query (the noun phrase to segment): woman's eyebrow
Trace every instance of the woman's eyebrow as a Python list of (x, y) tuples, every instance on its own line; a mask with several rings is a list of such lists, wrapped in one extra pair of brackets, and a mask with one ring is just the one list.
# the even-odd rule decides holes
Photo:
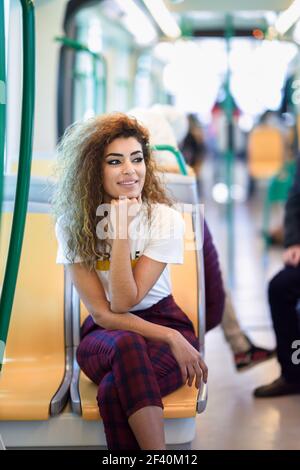
[[(113, 152), (114, 153), (109, 153), (109, 154), (104, 157), (107, 158), (110, 156), (123, 157), (124, 157), (124, 154), (117, 153)], [(129, 155), (131, 156), (134, 155), (138, 153), (142, 153), (142, 150), (137, 150), (133, 152)]]

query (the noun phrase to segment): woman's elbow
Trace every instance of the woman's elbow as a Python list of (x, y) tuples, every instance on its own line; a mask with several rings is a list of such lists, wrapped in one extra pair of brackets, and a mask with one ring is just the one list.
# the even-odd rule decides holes
[(106, 328), (107, 321), (108, 315), (109, 317), (108, 312), (103, 312), (98, 310), (92, 309), (94, 310), (89, 310), (89, 312), (94, 322), (95, 323), (99, 326), (103, 328)]
[(129, 311), (131, 307), (124, 304), (120, 304), (111, 302), (111, 309), (112, 313), (125, 313)]
[(115, 313), (125, 313), (127, 312), (137, 304), (136, 300), (137, 299), (128, 297), (129, 298), (116, 299), (112, 298), (110, 305), (111, 311)]

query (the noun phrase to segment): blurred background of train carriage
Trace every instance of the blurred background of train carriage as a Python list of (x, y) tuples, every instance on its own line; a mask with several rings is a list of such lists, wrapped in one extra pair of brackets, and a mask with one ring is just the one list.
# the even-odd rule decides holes
[[(105, 445), (105, 438), (97, 412), (95, 387), (78, 369), (75, 358), (79, 321), (86, 315), (62, 267), (55, 264), (56, 244), (49, 201), (55, 184), (56, 145), (66, 128), (75, 121), (106, 112), (140, 110), (141, 115), (151, 108), (159, 117), (152, 131), (152, 144), (169, 146), (155, 152), (163, 180), (179, 202), (204, 203), (204, 212), (219, 250), (225, 282), (232, 295), (239, 318), (245, 330), (270, 347), (275, 346), (266, 297), (267, 280), (281, 267), (281, 247), (270, 246), (270, 235), (275, 227), (280, 233), (284, 203), (293, 178), (299, 138), (299, 71), (300, 3), (287, 0), (235, 1), (212, 0), (209, 4), (196, 0), (35, 0), (3, 0), (0, 7), (0, 164), (2, 210), (1, 223), (1, 269), (0, 354), (2, 366), (0, 378), (0, 435), (7, 448), (101, 447)], [(197, 414), (197, 393), (183, 388), (166, 398), (165, 427), (168, 447), (203, 449), (299, 449), (298, 425), (300, 413), (296, 397), (258, 403), (251, 398), (253, 388), (274, 375), (278, 367), (274, 359), (241, 375), (236, 373), (230, 352), (219, 327), (205, 336), (205, 355), (209, 368), (209, 401), (204, 414)], [(204, 354), (205, 311), (203, 262), (200, 249), (181, 269), (172, 271), (175, 299), (188, 309), (200, 336), (202, 350)], [(188, 125), (187, 115), (199, 151), (196, 159), (185, 150), (184, 138)], [(159, 118), (170, 124), (170, 139), (160, 134)], [(193, 214), (186, 214), (187, 221), (200, 239)], [(189, 289), (182, 289), (182, 279), (187, 280), (186, 270), (190, 270)], [(205, 407), (206, 396), (198, 396), (198, 412)], [(178, 145), (187, 159), (184, 163)]]

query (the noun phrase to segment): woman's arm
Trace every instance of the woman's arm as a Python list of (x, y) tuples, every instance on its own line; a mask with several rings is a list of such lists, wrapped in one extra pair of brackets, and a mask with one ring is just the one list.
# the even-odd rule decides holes
[(129, 239), (117, 239), (113, 240), (113, 244), (110, 261), (110, 289), (111, 309), (115, 312), (122, 312), (130, 310), (133, 306), (138, 304), (142, 300), (159, 278), (166, 266), (166, 263), (153, 260), (145, 256), (141, 256), (134, 268), (132, 269), (130, 257)]
[(170, 328), (154, 324), (142, 319), (135, 315), (126, 311), (122, 314), (112, 311), (109, 301), (106, 298), (104, 290), (96, 271), (90, 271), (78, 263), (74, 264), (66, 265), (71, 275), (72, 281), (76, 288), (79, 295), (97, 325), (109, 330), (114, 330), (118, 329), (131, 331), (137, 333), (150, 340), (166, 342), (168, 345), (171, 340), (178, 332)]
[(138, 203), (141, 203), (141, 198), (138, 199), (128, 199), (112, 200), (111, 203), (115, 212), (115, 237), (113, 240), (110, 262), (110, 275), (109, 288), (111, 303), (111, 309), (115, 312), (122, 312), (127, 311), (139, 303), (154, 285), (166, 267), (166, 263), (156, 261), (145, 256), (141, 256), (133, 270), (131, 265), (130, 246), (128, 231), (129, 223), (135, 217), (130, 215), (131, 206), (138, 207)]
[(91, 271), (77, 263), (67, 266), (74, 284), (89, 313), (91, 314), (96, 324), (108, 330), (127, 330), (139, 334), (149, 340), (163, 342), (168, 344), (172, 353), (179, 365), (182, 375), (183, 384), (188, 380), (188, 385), (191, 386), (195, 377), (195, 387), (199, 388), (201, 380), (207, 381), (207, 368), (199, 353), (184, 337), (181, 333), (174, 329), (146, 321), (131, 313), (116, 313), (111, 311), (109, 302), (107, 301), (102, 284), (95, 271)]

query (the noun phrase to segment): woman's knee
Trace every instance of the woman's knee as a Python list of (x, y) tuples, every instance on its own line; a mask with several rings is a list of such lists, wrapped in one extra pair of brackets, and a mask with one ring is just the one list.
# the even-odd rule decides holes
[(119, 335), (115, 337), (114, 342), (115, 347), (116, 351), (122, 352), (123, 354), (127, 352), (131, 352), (133, 350), (137, 350), (141, 351), (146, 349), (146, 342), (143, 336), (140, 335), (136, 333), (128, 331), (121, 331)]
[(112, 402), (117, 395), (117, 391), (114, 379), (114, 376), (112, 371), (111, 371), (107, 373), (106, 374), (101, 381), (98, 387), (97, 397), (98, 405), (108, 402), (112, 403)]
[(83, 344), (82, 346), (83, 341), (81, 341), (76, 350), (76, 358), (77, 362), (81, 369), (83, 363), (83, 359), (84, 355), (83, 356), (84, 350)]

